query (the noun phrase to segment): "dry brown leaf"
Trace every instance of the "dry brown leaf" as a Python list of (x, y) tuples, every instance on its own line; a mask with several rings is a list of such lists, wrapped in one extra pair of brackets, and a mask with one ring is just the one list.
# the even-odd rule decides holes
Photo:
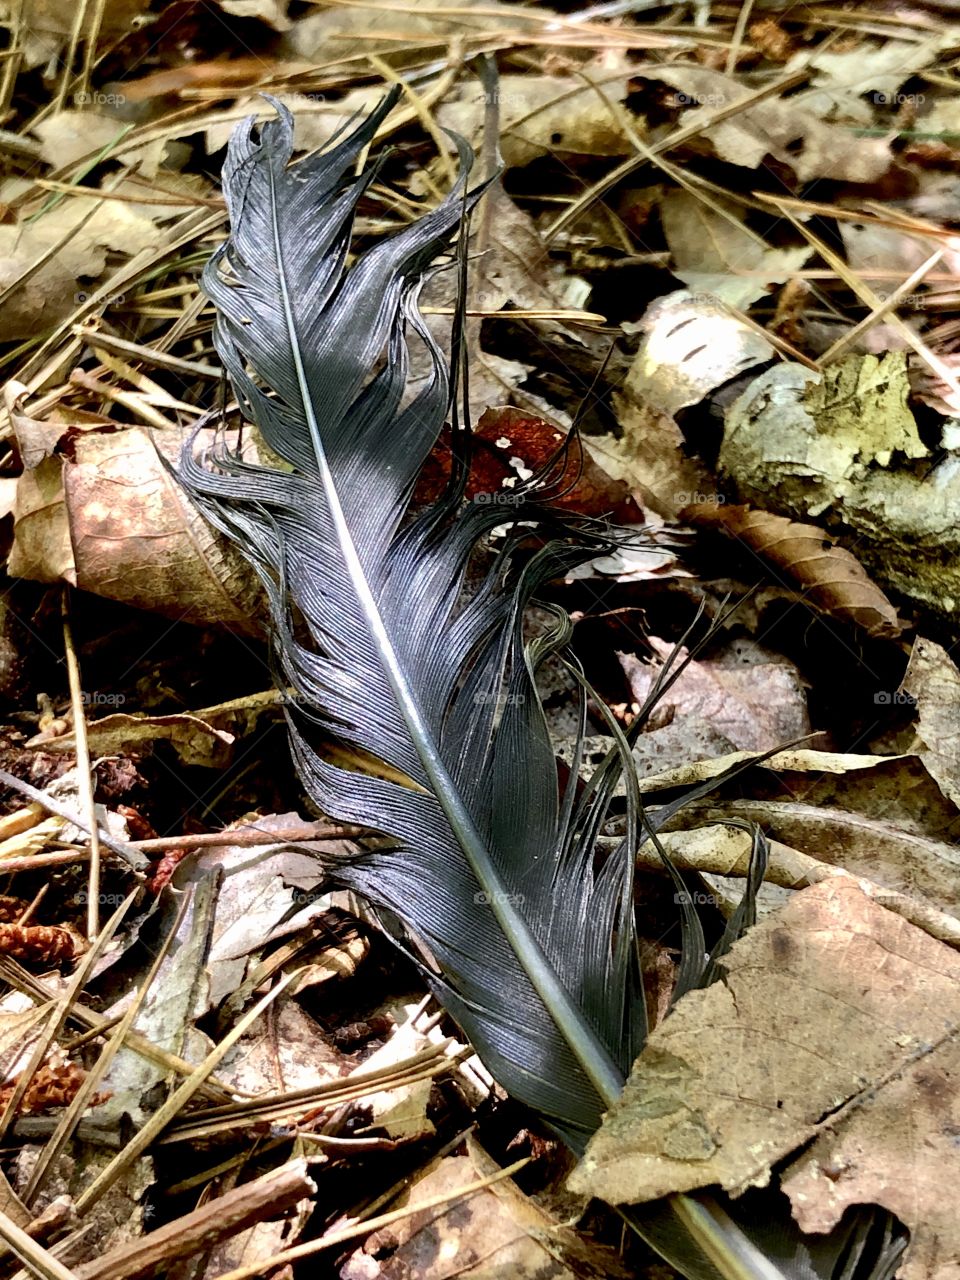
[(700, 104), (685, 112), (681, 120), (684, 128), (703, 120), (707, 127), (703, 136), (720, 159), (745, 168), (757, 168), (770, 156), (792, 169), (801, 184), (820, 177), (855, 183), (877, 182), (891, 166), (890, 138), (858, 138), (854, 147), (848, 127), (819, 120), (812, 110), (805, 113), (792, 98), (763, 100), (728, 118), (714, 123), (711, 118), (721, 109), (749, 96), (750, 88), (740, 80), (705, 67), (677, 63), (656, 68), (655, 78), (682, 92), (690, 103)]
[[(521, 167), (545, 155), (572, 153), (578, 155), (617, 156), (629, 154), (634, 147), (618, 115), (592, 86), (586, 85), (582, 78), (525, 74), (500, 76), (497, 93), (500, 121), (500, 145), (506, 168)], [(478, 81), (465, 79), (460, 83), (460, 101), (445, 102), (436, 113), (440, 124), (479, 145), (487, 109), (486, 91)], [(586, 67), (586, 74), (601, 86), (603, 95), (612, 103), (622, 101), (628, 93), (629, 68), (625, 65), (619, 78), (613, 79), (615, 71), (606, 60), (602, 66)]]
[[(68, 1106), (82, 1085), (86, 1074), (78, 1063), (69, 1060), (45, 1062), (33, 1075), (18, 1108), (19, 1114), (36, 1114), (55, 1108)], [(18, 1076), (0, 1086), (0, 1107), (5, 1107), (17, 1084)], [(94, 1093), (90, 1104), (94, 1106), (100, 1097)]]
[[(31, 222), (15, 225), (0, 225), (0, 290), (18, 285), (4, 302), (0, 331), (3, 341), (31, 337), (46, 331), (73, 313), (82, 302), (97, 291), (96, 280), (106, 271), (108, 251), (131, 254), (160, 246), (162, 235), (153, 220), (128, 203), (90, 196), (67, 197)], [(48, 251), (54, 254), (37, 272), (31, 271)], [(120, 296), (104, 296), (105, 306), (122, 302)], [(29, 271), (29, 278), (16, 284)]]
[[(811, 732), (801, 677), (793, 665), (752, 645), (739, 654), (732, 646), (712, 660), (692, 661), (658, 703), (658, 715), (670, 713), (694, 734), (698, 722), (707, 722), (738, 749), (763, 752)], [(621, 653), (617, 656), (628, 679), (634, 700), (642, 706), (654, 684), (660, 667), (643, 662), (634, 654)], [(662, 660), (671, 654), (672, 645), (650, 636), (651, 645)]]
[[(218, 768), (224, 767), (232, 757), (234, 735), (209, 723), (202, 712), (197, 715), (186, 713), (151, 716), (116, 713), (88, 722), (86, 728), (89, 750), (99, 756), (135, 756), (148, 752), (157, 741), (169, 741), (185, 765)], [(73, 754), (76, 750), (76, 734), (71, 733), (52, 737), (41, 734), (29, 740), (27, 746), (52, 754)]]
[[(179, 454), (180, 440), (130, 427), (116, 434), (84, 433), (72, 438), (74, 460), (47, 458), (20, 477), (15, 515), (15, 534), (9, 573), (52, 583), (62, 578), (87, 591), (168, 616), (210, 625), (222, 625), (249, 633), (255, 631), (260, 588), (250, 570), (229, 544), (216, 537), (157, 458), (158, 447), (171, 460)], [(20, 438), (29, 419), (19, 414), (15, 424)], [(24, 453), (39, 448), (31, 435), (23, 444)]]
[(748, 229), (734, 211), (735, 207), (712, 197), (710, 204), (683, 189), (667, 192), (660, 203), (664, 235), (671, 252), (672, 272), (695, 294), (708, 294), (742, 310), (767, 294), (771, 285), (784, 283), (811, 256), (811, 246), (776, 248)]
[(757, 556), (763, 564), (785, 575), (796, 584), (806, 602), (826, 615), (861, 628), (871, 636), (897, 636), (902, 628), (893, 605), (871, 579), (857, 559), (845, 548), (835, 545), (820, 528), (745, 506), (704, 502), (689, 505), (680, 512), (680, 518), (698, 527), (718, 531), (738, 541)]
[[(61, 0), (25, 0), (22, 4), (4, 3), (0, 8), (7, 21), (17, 20), (21, 21), (19, 49), (28, 68), (34, 67), (56, 55), (73, 30), (77, 17), (73, 6), (64, 4)], [(101, 36), (120, 36), (131, 31), (150, 7), (144, 0), (107, 0), (95, 10), (87, 9), (81, 21), (81, 35), (96, 23)]]
[(810, 88), (792, 95), (790, 101), (800, 115), (811, 115), (865, 126), (874, 125), (876, 108), (897, 102), (896, 93), (908, 80), (937, 60), (942, 49), (950, 44), (955, 37), (949, 26), (931, 33), (917, 30), (915, 40), (899, 40), (887, 37), (878, 42), (859, 38), (847, 48), (833, 48), (828, 41), (821, 49), (800, 49), (785, 68), (786, 74), (802, 68), (810, 73)]
[[(575, 1276), (601, 1275), (620, 1280), (627, 1274), (614, 1253), (599, 1246), (591, 1247), (571, 1229), (559, 1223), (532, 1200), (523, 1195), (512, 1181), (506, 1180), (445, 1207), (420, 1212), (372, 1234), (340, 1270), (341, 1280), (492, 1280), (536, 1280), (548, 1275), (551, 1280), (574, 1280)], [(468, 1140), (468, 1155), (434, 1160), (419, 1179), (403, 1194), (397, 1205), (414, 1206), (420, 1200), (443, 1194), (495, 1173), (498, 1167), (474, 1140)]]
[(34, 124), (32, 131), (40, 138), (42, 146), (41, 154), (44, 161), (56, 169), (71, 165), (114, 142), (124, 131), (124, 124), (118, 117), (88, 108), (57, 110)]
[[(915, 1278), (953, 1275), (939, 1266), (960, 1251), (960, 1220), (942, 1190), (960, 1177), (960, 1156), (955, 1139), (960, 1018), (960, 954), (869, 900), (853, 882), (836, 878), (797, 893), (783, 910), (750, 931), (724, 960), (725, 980), (686, 995), (652, 1035), (636, 1063), (620, 1102), (610, 1111), (569, 1183), (574, 1190), (619, 1204), (649, 1200), (718, 1183), (732, 1193), (769, 1183), (772, 1166), (823, 1134), (846, 1151), (847, 1165), (828, 1166), (814, 1154), (817, 1176), (805, 1179), (797, 1217), (810, 1229), (846, 1198), (887, 1205), (912, 1230), (906, 1273)], [(914, 1134), (888, 1163), (889, 1145), (863, 1145), (886, 1125), (893, 1134), (902, 1131), (908, 1110)]]
[(960, 809), (960, 672), (944, 648), (933, 641), (919, 636), (914, 643), (908, 666), (901, 685), (902, 692), (916, 703), (918, 717), (918, 754), (947, 797)]

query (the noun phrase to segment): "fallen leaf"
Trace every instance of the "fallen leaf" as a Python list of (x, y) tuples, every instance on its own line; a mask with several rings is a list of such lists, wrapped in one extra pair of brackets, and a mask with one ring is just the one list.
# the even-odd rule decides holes
[(799, 114), (810, 113), (820, 118), (829, 118), (866, 126), (874, 124), (877, 109), (896, 102), (896, 91), (915, 75), (936, 61), (945, 42), (952, 37), (945, 30), (932, 33), (916, 32), (917, 39), (909, 41), (886, 38), (878, 44), (868, 40), (857, 40), (855, 46), (847, 49), (824, 48), (798, 51), (785, 67), (785, 75), (802, 68), (809, 73), (811, 87), (791, 96), (790, 100)]
[(41, 156), (46, 163), (56, 169), (74, 164), (116, 141), (124, 133), (124, 124), (118, 117), (87, 108), (73, 108), (53, 112), (32, 126), (32, 132), (40, 138), (42, 145)]
[[(234, 735), (209, 723), (202, 714), (178, 713), (169, 715), (149, 716), (119, 712), (87, 722), (86, 735), (90, 750), (98, 756), (135, 756), (150, 750), (157, 741), (168, 741), (184, 765), (221, 768), (231, 760)], [(52, 754), (73, 754), (76, 750), (76, 734), (70, 733), (52, 737), (41, 733), (28, 741), (26, 746)]]
[[(18, 225), (0, 225), (0, 288), (12, 291), (4, 304), (0, 334), (4, 341), (41, 335), (74, 312), (83, 301), (97, 292), (96, 281), (104, 274), (109, 251), (131, 255), (160, 245), (164, 236), (152, 220), (132, 205), (95, 196), (76, 196), (62, 199), (38, 217)], [(119, 296), (104, 297), (104, 305), (114, 305), (123, 300)], [(37, 269), (37, 264), (50, 253), (54, 254)]]
[(948, 798), (960, 809), (960, 672), (944, 648), (932, 640), (919, 636), (914, 643), (906, 673), (901, 684), (902, 693), (915, 702), (917, 713), (917, 752)]
[[(699, 721), (708, 723), (739, 749), (762, 752), (809, 733), (810, 727), (802, 681), (795, 667), (753, 645), (745, 655), (731, 650), (711, 660), (693, 660), (658, 702), (658, 714), (671, 714), (687, 728)], [(651, 691), (661, 668), (642, 662), (635, 654), (622, 653), (617, 656), (628, 679), (634, 701), (642, 705)], [(650, 636), (652, 648), (663, 660), (671, 653), (673, 646)]]
[(817, 178), (829, 178), (852, 183), (878, 182), (891, 166), (890, 138), (857, 137), (855, 146), (849, 128), (820, 120), (812, 110), (806, 113), (789, 97), (770, 99), (750, 105), (728, 119), (712, 120), (717, 110), (750, 96), (751, 89), (739, 79), (705, 67), (675, 63), (658, 66), (652, 77), (682, 92), (691, 106), (682, 116), (683, 128), (705, 121), (704, 138), (720, 160), (749, 169), (759, 168), (769, 156), (793, 170), (799, 185)]
[(848, 550), (835, 544), (815, 525), (803, 524), (745, 506), (706, 502), (690, 505), (678, 513), (681, 519), (697, 527), (722, 532), (755, 554), (764, 565), (787, 576), (797, 587), (805, 601), (823, 614), (863, 629), (869, 636), (897, 636), (902, 628), (895, 609), (881, 590), (873, 583), (860, 563)]
[[(898, 1215), (912, 1232), (905, 1272), (915, 1278), (953, 1274), (940, 1268), (960, 1251), (960, 1222), (943, 1190), (960, 1171), (960, 1157), (955, 1140), (956, 1078), (960, 1063), (960, 954), (874, 903), (850, 880), (832, 879), (795, 894), (785, 908), (751, 930), (724, 959), (724, 981), (685, 995), (651, 1036), (635, 1064), (621, 1100), (610, 1111), (569, 1183), (574, 1191), (603, 1197), (613, 1204), (642, 1202), (717, 1183), (733, 1194), (769, 1183), (773, 1166), (813, 1141), (815, 1154), (802, 1157), (808, 1176), (793, 1188), (795, 1215), (806, 1230), (824, 1230), (836, 1220), (848, 1200), (880, 1203)], [(826, 1153), (846, 1152), (846, 1164), (828, 1165)], [(891, 1138), (908, 1126), (899, 1146)]]
[(784, 283), (812, 255), (811, 245), (778, 249), (768, 244), (735, 216), (733, 205), (712, 196), (710, 203), (683, 189), (667, 193), (660, 203), (664, 235), (671, 252), (671, 270), (693, 293), (710, 295), (743, 310), (768, 293), (770, 285)]
[[(132, 427), (115, 433), (85, 432), (71, 437), (72, 458), (46, 458), (20, 477), (14, 518), (15, 533), (9, 568), (10, 574), (53, 583), (63, 578), (84, 590), (174, 618), (255, 633), (260, 596), (259, 582), (229, 543), (215, 536), (158, 458), (158, 448), (171, 461), (179, 455), (180, 440)], [(65, 429), (58, 424), (59, 440)]]
[[(957, 873), (960, 857), (951, 847), (911, 838), (902, 832), (902, 841), (894, 858), (890, 841), (874, 859), (859, 857), (856, 848), (848, 858), (846, 847), (812, 856), (777, 840), (768, 839), (769, 861), (757, 898), (757, 913), (760, 920), (789, 901), (790, 893), (833, 876), (852, 876), (866, 895), (940, 940), (960, 945), (960, 916), (958, 912)], [(697, 870), (709, 887), (714, 904), (727, 916), (732, 915), (743, 899), (753, 844), (753, 834), (744, 826), (721, 823), (680, 831), (664, 831), (659, 837), (663, 848), (680, 870)], [(925, 867), (912, 867), (910, 853), (915, 860), (925, 854), (941, 863), (928, 878)], [(946, 902), (929, 893), (939, 875), (940, 882), (950, 884)], [(659, 863), (659, 852), (648, 845), (640, 857), (655, 868)], [(728, 817), (741, 819), (742, 809), (735, 804)], [(765, 832), (776, 825), (776, 805), (771, 824), (763, 822)], [(718, 815), (724, 812), (724, 806), (715, 806)], [(694, 905), (703, 901), (694, 894)]]
[(460, 1280), (499, 1280), (506, 1275), (517, 1280), (573, 1280), (576, 1275), (600, 1274), (619, 1280), (628, 1274), (613, 1251), (589, 1243), (559, 1222), (507, 1180), (442, 1207), (415, 1212), (416, 1202), (446, 1193), (496, 1173), (498, 1168), (473, 1138), (468, 1138), (468, 1155), (433, 1160), (413, 1185), (404, 1190), (397, 1204), (414, 1210), (408, 1218), (372, 1233), (340, 1269), (341, 1280)]
[[(911, 900), (929, 902), (938, 912), (960, 917), (960, 852), (952, 844), (921, 835), (892, 821), (842, 809), (794, 801), (731, 798), (692, 806), (670, 825), (695, 825), (682, 835), (695, 839), (704, 821), (729, 821), (758, 824), (772, 839), (773, 850), (794, 850), (799, 858), (814, 858), (819, 865), (838, 868), (871, 881), (885, 891), (908, 896)], [(745, 833), (737, 828), (723, 828), (731, 848)], [(791, 883), (778, 878), (776, 883)]]
[[(74, 30), (77, 19), (76, 13), (58, 0), (26, 0), (20, 5), (4, 4), (0, 12), (4, 13), (8, 22), (16, 21), (18, 30), (18, 53), (23, 57), (26, 68), (33, 68), (55, 56)], [(78, 34), (82, 40), (95, 23), (100, 36), (124, 36), (143, 19), (149, 6), (141, 0), (105, 0), (96, 13), (85, 10), (79, 19)]]
[[(500, 146), (506, 168), (522, 167), (542, 156), (568, 152), (577, 155), (616, 156), (629, 154), (634, 147), (620, 117), (591, 85), (585, 85), (582, 78), (529, 74), (501, 74), (496, 92), (500, 121)], [(486, 92), (477, 81), (461, 81), (459, 101), (445, 102), (437, 112), (439, 124), (479, 144), (487, 108)], [(609, 102), (620, 102), (627, 96), (630, 70), (626, 65), (618, 77), (607, 61), (600, 67), (586, 65), (584, 73), (598, 82)], [(633, 123), (638, 132), (643, 132), (643, 124)]]

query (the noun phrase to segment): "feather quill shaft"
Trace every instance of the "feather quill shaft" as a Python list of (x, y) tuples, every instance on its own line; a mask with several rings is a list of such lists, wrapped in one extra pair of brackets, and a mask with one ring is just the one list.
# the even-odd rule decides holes
[(301, 403), (316, 456), (319, 475), (350, 579), (362, 608), (402, 716), (437, 797), (501, 928), (559, 1029), (574, 1050), (582, 1066), (606, 1105), (613, 1105), (622, 1091), (623, 1077), (589, 1027), (583, 1015), (542, 953), (541, 947), (506, 892), (485, 843), (465, 807), (433, 740), (393, 645), (359, 555), (330, 468), (302, 358), (277, 217), (279, 206), (275, 185), (271, 182), (273, 198), (271, 202), (274, 248), (279, 266), (278, 280)]

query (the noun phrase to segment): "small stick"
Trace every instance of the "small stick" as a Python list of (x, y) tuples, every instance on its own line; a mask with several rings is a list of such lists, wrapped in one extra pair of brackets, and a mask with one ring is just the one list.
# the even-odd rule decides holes
[(0, 1210), (0, 1238), (19, 1259), (36, 1275), (45, 1280), (77, 1280), (76, 1273), (69, 1269)]
[(79, 1280), (138, 1280), (168, 1270), (172, 1263), (210, 1249), (258, 1222), (280, 1215), (316, 1192), (316, 1185), (308, 1175), (306, 1159), (296, 1159), (251, 1182), (238, 1187), (154, 1231), (78, 1268), (76, 1274)]
[(81, 802), (89, 825), (90, 839), (87, 902), (87, 936), (91, 942), (99, 933), (100, 870), (100, 845), (94, 794), (94, 783), (87, 734), (79, 665), (73, 640), (69, 608), (69, 589), (64, 585), (61, 601), (63, 638), (75, 733), (76, 760)]
[[(232, 845), (243, 847), (337, 839), (357, 838), (369, 834), (368, 828), (347, 824), (317, 822), (275, 831), (267, 830), (254, 824), (230, 830), (189, 835), (158, 837), (132, 842), (132, 848), (145, 853), (153, 853)], [(0, 871), (6, 866), (7, 862), (0, 862)]]
[[(47, 812), (63, 819), (90, 834), (90, 828), (84, 818), (76, 814), (66, 805), (35, 787), (0, 768), (0, 784), (17, 791), (38, 804)], [(97, 827), (100, 843), (122, 858), (136, 871), (143, 871), (149, 866), (149, 859), (130, 843), (114, 838), (109, 832)], [(35, 855), (29, 859), (32, 866), (40, 865), (37, 859), (44, 855)], [(14, 860), (9, 859), (0, 864), (4, 868), (9, 868)]]
[(422, 1212), (440, 1207), (488, 1188), (513, 1175), (530, 1163), (530, 1158), (526, 1157), (490, 1176), (467, 1184), (461, 1188), (409, 1204), (404, 1207), (323, 1235), (319, 1238), (280, 1252), (258, 1263), (246, 1265), (221, 1275), (217, 1280), (250, 1280), (280, 1266), (380, 1229), (395, 1222)]

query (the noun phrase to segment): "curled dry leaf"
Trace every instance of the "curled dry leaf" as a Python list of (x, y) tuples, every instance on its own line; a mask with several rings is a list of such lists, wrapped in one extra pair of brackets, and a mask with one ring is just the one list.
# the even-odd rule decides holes
[(619, 1103), (610, 1111), (570, 1181), (573, 1189), (617, 1204), (644, 1201), (717, 1183), (733, 1193), (768, 1184), (774, 1165), (814, 1143), (783, 1181), (801, 1228), (822, 1232), (834, 1224), (848, 1203), (879, 1203), (898, 1215), (912, 1232), (904, 1273), (913, 1280), (946, 1279), (960, 1250), (960, 1220), (943, 1188), (960, 1178), (960, 1157), (955, 1138), (960, 1045), (960, 954), (873, 902), (852, 881), (833, 879), (796, 893), (784, 909), (750, 931), (724, 959), (725, 980), (686, 995), (652, 1035), (638, 1059)]
[(712, 391), (773, 358), (775, 348), (761, 335), (731, 315), (723, 303), (682, 289), (656, 301), (648, 309), (640, 325), (645, 335), (629, 371), (623, 394), (614, 398), (621, 432), (617, 437), (590, 438), (590, 450), (610, 474), (623, 481), (657, 514), (673, 520), (684, 505), (708, 497), (716, 492), (716, 482), (706, 465), (691, 455), (674, 415), (684, 408), (702, 402)]
[[(182, 496), (179, 486), (160, 462), (158, 449), (170, 460), (179, 454), (180, 439), (132, 428), (115, 433), (56, 431), (19, 413), (14, 422), (22, 456), (42, 459), (20, 477), (14, 516), (15, 532), (9, 574), (50, 583), (64, 579), (87, 591), (177, 619), (255, 633), (260, 587), (247, 567), (225, 542), (220, 541)], [(53, 447), (72, 456), (48, 456)]]
[[(949, 846), (940, 846), (947, 856), (940, 878), (947, 881), (943, 872), (948, 865), (951, 873), (950, 898), (945, 902), (930, 894), (931, 877), (916, 876), (904, 855), (917, 853), (916, 844), (905, 835), (898, 851), (902, 860), (876, 858), (874, 865), (856, 857), (847, 860), (842, 853), (835, 861), (813, 857), (776, 840), (770, 840), (768, 868), (758, 896), (758, 912), (763, 918), (763, 895), (768, 891), (777, 908), (785, 904), (787, 894), (833, 876), (854, 876), (863, 893), (940, 940), (960, 946), (960, 921), (957, 914), (957, 855)], [(719, 824), (660, 834), (663, 847), (679, 869), (697, 870), (704, 877), (714, 893), (722, 896), (717, 904), (726, 916), (733, 912), (742, 900), (753, 844), (751, 833), (742, 826)], [(656, 869), (660, 854), (648, 844), (640, 854), (646, 863)], [(939, 852), (935, 843), (928, 840), (926, 851)], [(953, 908), (953, 915), (939, 908)], [(906, 883), (913, 892), (903, 890)], [(890, 847), (882, 851), (889, 856)]]
[(795, 522), (784, 517), (738, 505), (704, 502), (689, 505), (680, 511), (680, 518), (700, 528), (719, 531), (738, 541), (765, 565), (784, 574), (796, 584), (806, 602), (828, 616), (863, 629), (868, 635), (890, 637), (898, 635), (902, 628), (893, 605), (871, 579), (857, 559), (845, 548), (835, 545), (817, 526)]
[[(89, 749), (98, 756), (137, 756), (149, 751), (157, 741), (168, 741), (184, 764), (211, 768), (224, 767), (231, 759), (235, 735), (209, 722), (204, 712), (146, 716), (120, 712), (88, 722), (86, 733)], [(53, 755), (72, 755), (76, 750), (76, 733), (68, 733), (56, 737), (39, 735), (29, 740), (26, 745)]]
[[(724, 820), (759, 824), (768, 835), (777, 837), (771, 841), (771, 867), (767, 877), (780, 886), (801, 887), (801, 870), (807, 859), (824, 868), (837, 868), (875, 883), (882, 892), (930, 903), (939, 915), (946, 913), (960, 919), (960, 853), (955, 846), (879, 819), (833, 807), (785, 801), (735, 799), (691, 808), (674, 826)], [(741, 838), (749, 855), (749, 841), (741, 828), (724, 828), (726, 849), (740, 848)], [(703, 832), (721, 829), (695, 826), (693, 830), (665, 834), (663, 839), (668, 850), (673, 833), (695, 840)], [(784, 879), (779, 867), (797, 864), (796, 880)], [(714, 873), (726, 870), (720, 865), (710, 865), (703, 868)], [(712, 853), (716, 853), (719, 836), (713, 836)], [(949, 925), (951, 941), (956, 929)], [(943, 926), (935, 936), (945, 936)], [(917, 916), (906, 915), (917, 923)]]

